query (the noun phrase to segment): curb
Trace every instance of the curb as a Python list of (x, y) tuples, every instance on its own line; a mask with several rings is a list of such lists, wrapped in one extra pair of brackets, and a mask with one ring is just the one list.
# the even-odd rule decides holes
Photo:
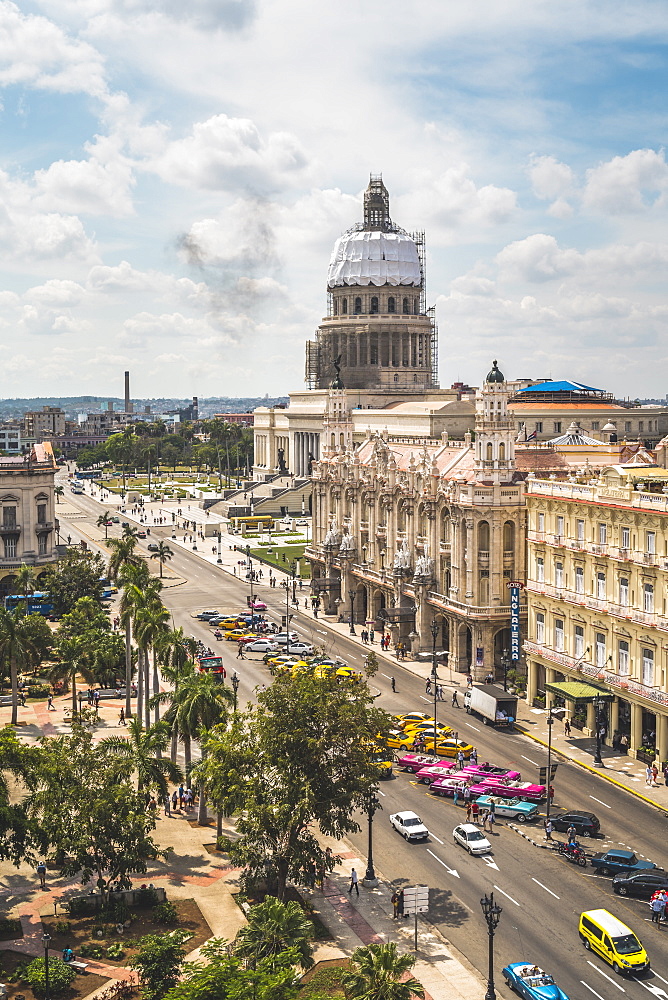
[(506, 823), (506, 827), (511, 829), (534, 846), (543, 849), (554, 851), (554, 847), (547, 843), (541, 843), (536, 841), (515, 824), (511, 823)]
[[(608, 782), (625, 791), (661, 812), (668, 818), (668, 810), (663, 806), (639, 792), (598, 769), (567, 755), (557, 748), (553, 746), (552, 753), (559, 755), (571, 763)], [(543, 740), (526, 730), (516, 723), (515, 727), (518, 732), (544, 747), (547, 748), (547, 743)]]

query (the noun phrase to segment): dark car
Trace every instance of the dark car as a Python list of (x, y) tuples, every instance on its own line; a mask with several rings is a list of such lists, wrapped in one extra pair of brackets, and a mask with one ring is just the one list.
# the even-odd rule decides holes
[(599, 835), (600, 829), (600, 823), (597, 817), (594, 813), (577, 810), (573, 810), (565, 813), (555, 814), (551, 816), (553, 828), (558, 831), (567, 831), (571, 824), (575, 829), (578, 836), (585, 837), (594, 837)]
[(614, 876), (612, 883), (613, 891), (618, 894), (649, 900), (654, 893), (659, 890), (668, 891), (668, 874), (655, 871), (642, 871), (637, 873), (625, 874), (621, 873)]
[(595, 854), (591, 859), (591, 864), (601, 875), (614, 875), (620, 873), (629, 874), (646, 870), (654, 870), (658, 867), (651, 861), (640, 859), (631, 851), (614, 849), (604, 853)]

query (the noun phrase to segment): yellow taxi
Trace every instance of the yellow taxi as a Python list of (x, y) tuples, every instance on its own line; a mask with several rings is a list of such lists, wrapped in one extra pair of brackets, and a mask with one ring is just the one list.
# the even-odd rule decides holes
[(395, 716), (398, 728), (404, 729), (411, 724), (416, 724), (423, 721), (434, 722), (434, 718), (425, 713), (417, 712), (413, 712), (403, 715)]
[(221, 629), (232, 629), (238, 627), (240, 623), (239, 619), (236, 617), (229, 617), (218, 623), (213, 627)]
[(289, 669), (294, 665), (299, 662), (299, 659), (293, 656), (281, 655), (274, 657), (267, 661), (271, 672), (274, 673), (280, 672), (284, 669)]
[(239, 641), (248, 638), (258, 638), (255, 634), (250, 632), (246, 629), (232, 629), (224, 632), (224, 638), (229, 641)]
[[(386, 747), (399, 750), (406, 752), (410, 751), (414, 749), (415, 735), (406, 733), (402, 730), (392, 729), (384, 740)], [(379, 740), (384, 738), (378, 736)]]
[(332, 665), (326, 664), (317, 664), (314, 669), (313, 676), (318, 678), (323, 679), (332, 677), (337, 668)]
[[(434, 720), (425, 720), (424, 722), (416, 723), (412, 723), (404, 728), (404, 732), (414, 734), (433, 735), (434, 727)], [(453, 732), (452, 727), (440, 723), (436, 723), (436, 733), (445, 736)]]
[(359, 672), (348, 666), (343, 666), (336, 669), (335, 676), (338, 678), (345, 678), (350, 679), (356, 682), (361, 682), (362, 676)]
[(467, 744), (463, 741), (452, 738), (437, 739), (434, 746), (434, 739), (428, 736), (425, 740), (424, 752), (429, 753), (435, 753), (442, 757), (446, 757), (455, 758), (460, 750), (464, 754), (464, 758), (468, 759), (473, 749), (472, 745)]
[(376, 767), (379, 771), (379, 778), (386, 779), (392, 777), (392, 770), (394, 759), (394, 755), (391, 750), (383, 748), (374, 742), (367, 740), (362, 740), (362, 746), (367, 752), (370, 760)]

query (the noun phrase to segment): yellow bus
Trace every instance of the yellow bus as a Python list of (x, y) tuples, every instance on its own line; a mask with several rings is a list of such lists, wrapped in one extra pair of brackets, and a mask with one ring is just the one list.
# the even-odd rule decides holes
[(246, 516), (235, 516), (230, 518), (230, 527), (235, 530), (241, 530), (244, 524), (247, 529), (254, 528), (267, 530), (274, 528), (274, 519), (271, 515), (255, 516), (248, 515)]

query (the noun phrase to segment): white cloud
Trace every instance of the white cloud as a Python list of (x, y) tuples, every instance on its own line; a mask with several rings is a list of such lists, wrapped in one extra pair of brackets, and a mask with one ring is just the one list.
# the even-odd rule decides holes
[(587, 171), (583, 198), (584, 208), (594, 211), (617, 214), (624, 214), (644, 211), (658, 204), (665, 204), (665, 195), (668, 188), (668, 167), (663, 150), (657, 152), (650, 149), (637, 149), (624, 156), (618, 156)]
[(35, 174), (35, 207), (48, 211), (56, 208), (75, 214), (111, 215), (120, 217), (132, 214), (133, 210), (131, 191), (135, 182), (131, 163), (118, 149), (117, 142), (110, 138), (97, 136), (94, 143), (86, 145), (91, 157), (87, 160), (54, 161), (46, 170), (38, 170)]
[(580, 255), (573, 249), (562, 250), (554, 237), (546, 234), (535, 234), (525, 239), (514, 242), (504, 248), (496, 257), (501, 274), (511, 280), (523, 280), (533, 282), (541, 282), (565, 276), (574, 272), (580, 261)]

